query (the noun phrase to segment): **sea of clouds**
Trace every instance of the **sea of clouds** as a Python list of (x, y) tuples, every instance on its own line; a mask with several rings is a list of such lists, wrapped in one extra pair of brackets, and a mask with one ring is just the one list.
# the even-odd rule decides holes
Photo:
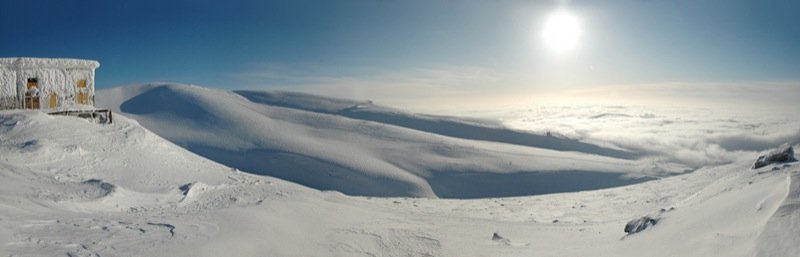
[(760, 153), (784, 144), (795, 145), (800, 144), (800, 87), (788, 85), (752, 86), (716, 86), (696, 87), (667, 85), (650, 87), (643, 90), (632, 88), (616, 88), (612, 90), (596, 90), (591, 93), (582, 92), (579, 100), (572, 100), (568, 103), (556, 103), (532, 104), (528, 108), (504, 113), (500, 119), (511, 128), (551, 134), (648, 154), (656, 165), (680, 164), (692, 169), (710, 165), (726, 164), (739, 160), (754, 160)]

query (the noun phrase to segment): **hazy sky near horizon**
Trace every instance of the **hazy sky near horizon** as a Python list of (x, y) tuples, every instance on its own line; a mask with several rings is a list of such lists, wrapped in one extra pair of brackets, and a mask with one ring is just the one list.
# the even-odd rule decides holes
[[(97, 73), (98, 88), (154, 81), (182, 82), (222, 88), (254, 88), (311, 89), (343, 96), (366, 97), (383, 94), (405, 97), (478, 95), (490, 97), (494, 94), (587, 88), (595, 86), (682, 83), (702, 85), (708, 83), (758, 84), (763, 83), (797, 84), (800, 78), (800, 1), (692, 0), (663, 1), (651, 0), (590, 1), (242, 1), (182, 1), (31, 0), (0, 2), (0, 52), (3, 56), (60, 57), (95, 59), (102, 63)], [(541, 35), (546, 17), (557, 10), (565, 10), (577, 17), (581, 31), (577, 47), (567, 52), (555, 52), (543, 45)]]

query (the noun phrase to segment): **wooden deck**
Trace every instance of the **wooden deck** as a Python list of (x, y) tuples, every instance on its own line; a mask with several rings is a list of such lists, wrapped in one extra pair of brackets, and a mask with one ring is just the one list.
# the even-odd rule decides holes
[(92, 109), (86, 109), (64, 110), (60, 110), (47, 113), (52, 115), (56, 115), (73, 116), (93, 120), (103, 124), (111, 124), (113, 120), (112, 114), (111, 110), (104, 108), (96, 108)]

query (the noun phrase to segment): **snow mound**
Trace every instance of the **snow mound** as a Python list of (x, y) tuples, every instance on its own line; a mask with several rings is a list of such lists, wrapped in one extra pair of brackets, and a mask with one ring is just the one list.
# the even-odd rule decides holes
[(768, 154), (759, 156), (751, 168), (756, 169), (772, 164), (779, 163), (793, 162), (798, 160), (794, 156), (794, 152), (793, 147), (788, 145), (784, 145), (777, 149), (772, 151)]
[[(375, 105), (368, 101), (352, 101), (293, 93), (274, 93), (258, 91), (227, 91), (180, 84), (147, 84), (101, 90), (98, 94), (99, 103), (136, 120), (159, 135), (199, 155), (243, 171), (280, 178), (321, 190), (335, 190), (351, 195), (462, 198), (504, 197), (578, 191), (618, 186), (641, 182), (664, 173), (661, 169), (654, 169), (650, 162), (631, 160), (635, 154), (567, 139), (514, 131), (486, 121), (411, 114)], [(675, 172), (683, 171), (681, 167), (675, 167)]]
[[(245, 173), (202, 158), (150, 132), (122, 114), (114, 124), (102, 125), (71, 117), (49, 116), (37, 111), (0, 111), (0, 243), (0, 255), (7, 256), (536, 256), (794, 256), (800, 249), (797, 236), (800, 232), (800, 166), (790, 162), (774, 173), (750, 169), (750, 159), (742, 159), (730, 164), (701, 168), (688, 174), (607, 189), (521, 197), (465, 200), (353, 197), (334, 192), (313, 190), (277, 179)], [(492, 143), (482, 144), (379, 124), (371, 124), (394, 134), (382, 137), (372, 136), (359, 148), (337, 143), (337, 150), (358, 150), (361, 155), (348, 155), (360, 162), (395, 160), (398, 165), (408, 165), (410, 161), (387, 154), (408, 155), (416, 151), (443, 159), (452, 158), (450, 172), (464, 172), (458, 163), (504, 162), (516, 154), (523, 157), (512, 162), (551, 168), (554, 174), (582, 165), (592, 166), (603, 160), (605, 167), (625, 170), (628, 165), (642, 168), (629, 161)], [(343, 136), (362, 139), (343, 132), (353, 128), (346, 124), (367, 122), (336, 118), (283, 109), (259, 108), (246, 102), (233, 102), (239, 108), (276, 112), (262, 118), (282, 125), (263, 127), (281, 136), (315, 140)], [(676, 207), (663, 210), (657, 228), (628, 237), (621, 229), (631, 217), (656, 217), (649, 212), (664, 206)], [(197, 104), (212, 114), (219, 110), (215, 105)], [(423, 140), (439, 140), (436, 148), (430, 148)], [(430, 159), (421, 158), (421, 166), (436, 164)], [(300, 119), (312, 125), (299, 127)], [(320, 119), (340, 126), (325, 125)], [(399, 146), (382, 149), (383, 144)], [(447, 177), (439, 180), (457, 181)]]
[(625, 159), (633, 159), (642, 156), (639, 154), (616, 149), (607, 148), (574, 140), (511, 130), (493, 121), (441, 116), (413, 114), (390, 108), (374, 105), (371, 101), (361, 102), (330, 98), (300, 93), (253, 91), (240, 90), (234, 92), (243, 96), (252, 102), (340, 116), (349, 118), (382, 123), (457, 138), (495, 142), (565, 151), (573, 151)]
[[(189, 224), (174, 215), (189, 215), (232, 206), (246, 206), (292, 193), (313, 191), (300, 186), (272, 179), (234, 172), (229, 168), (199, 157), (157, 136), (121, 115), (113, 124), (97, 124), (75, 117), (51, 116), (38, 111), (11, 110), (0, 112), (0, 214), (0, 254), (14, 256), (118, 256), (154, 255), (140, 253), (142, 245), (165, 245), (171, 240), (188, 240), (213, 233), (215, 227), (202, 223)], [(180, 191), (182, 185), (192, 185), (184, 188), (185, 195)]]
[(183, 196), (180, 202), (184, 204), (191, 202), (196, 201), (201, 198), (204, 193), (211, 192), (219, 189), (222, 186), (209, 186), (202, 182), (192, 182), (194, 183), (189, 183), (182, 185), (178, 188)]
[(796, 255), (800, 250), (800, 246), (798, 236), (800, 232), (800, 172), (793, 172), (787, 177), (788, 185), (788, 191), (785, 197), (765, 225), (761, 233), (759, 234), (758, 245), (756, 249), (757, 256), (789, 256)]

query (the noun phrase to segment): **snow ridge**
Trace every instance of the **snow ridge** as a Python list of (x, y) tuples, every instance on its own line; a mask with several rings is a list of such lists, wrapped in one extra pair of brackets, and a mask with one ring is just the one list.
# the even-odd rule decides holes
[[(749, 167), (757, 155), (728, 164), (701, 168), (691, 173), (619, 187), (586, 191), (519, 197), (463, 200), (444, 199), (355, 197), (312, 189), (270, 177), (253, 175), (204, 159), (158, 136), (125, 115), (118, 115), (114, 124), (103, 125), (72, 117), (49, 116), (38, 111), (0, 111), (0, 255), (17, 256), (404, 256), (790, 256), (798, 251), (798, 207), (800, 170), (796, 163), (771, 164), (756, 170)], [(257, 130), (270, 129), (280, 136), (323, 138), (344, 136), (350, 122), (363, 125), (367, 121), (335, 118), (283, 109), (262, 109), (257, 105), (233, 101), (241, 96), (213, 91), (204, 97), (204, 88), (180, 88), (154, 92), (173, 98), (186, 96), (209, 114), (226, 113), (225, 109), (201, 103), (229, 96), (233, 107), (273, 114), (255, 123)], [(529, 152), (504, 144), (483, 145), (380, 124), (368, 125), (386, 128), (367, 145), (401, 144), (395, 151), (408, 147), (425, 150), (425, 144), (404, 144), (406, 139), (440, 140), (439, 158), (465, 161), (487, 153), (489, 148), (537, 159), (537, 165), (604, 162), (603, 167), (625, 170), (635, 162), (554, 151)], [(664, 208), (657, 225), (628, 236), (624, 231), (626, 222)], [(390, 155), (353, 155), (365, 162), (387, 160)], [(151, 109), (155, 114), (182, 118), (178, 114)], [(325, 129), (314, 130), (300, 125), (302, 121)], [(193, 120), (199, 124), (218, 124), (212, 120)], [(563, 171), (562, 166), (553, 165), (554, 173)], [(514, 155), (496, 154), (504, 159)]]
[(388, 124), (451, 137), (511, 144), (564, 151), (574, 151), (625, 159), (634, 159), (642, 156), (641, 154), (584, 143), (576, 140), (534, 134), (511, 130), (494, 123), (487, 121), (468, 120), (460, 118), (412, 114), (389, 108), (373, 105), (371, 101), (363, 102), (358, 102), (334, 99), (297, 93), (258, 91), (242, 91), (235, 92), (254, 102), (276, 106), (279, 106), (335, 115), (351, 118)]
[[(353, 195), (464, 198), (515, 196), (588, 190), (636, 183), (664, 174), (664, 170), (651, 168), (649, 163), (630, 159), (634, 154), (567, 139), (512, 131), (491, 123), (472, 120), (407, 114), (369, 103), (319, 97), (304, 94), (243, 91), (234, 92), (177, 84), (148, 84), (102, 90), (98, 98), (100, 104), (137, 120), (145, 127), (199, 155), (243, 171), (277, 177), (322, 190), (335, 190)], [(569, 164), (559, 160), (575, 160)], [(667, 172), (683, 172), (679, 168)]]
[(800, 246), (798, 243), (798, 235), (800, 235), (800, 172), (789, 172), (787, 176), (787, 193), (777, 209), (764, 226), (764, 228), (759, 235), (758, 242), (756, 249), (756, 256), (790, 256), (800, 252)]

